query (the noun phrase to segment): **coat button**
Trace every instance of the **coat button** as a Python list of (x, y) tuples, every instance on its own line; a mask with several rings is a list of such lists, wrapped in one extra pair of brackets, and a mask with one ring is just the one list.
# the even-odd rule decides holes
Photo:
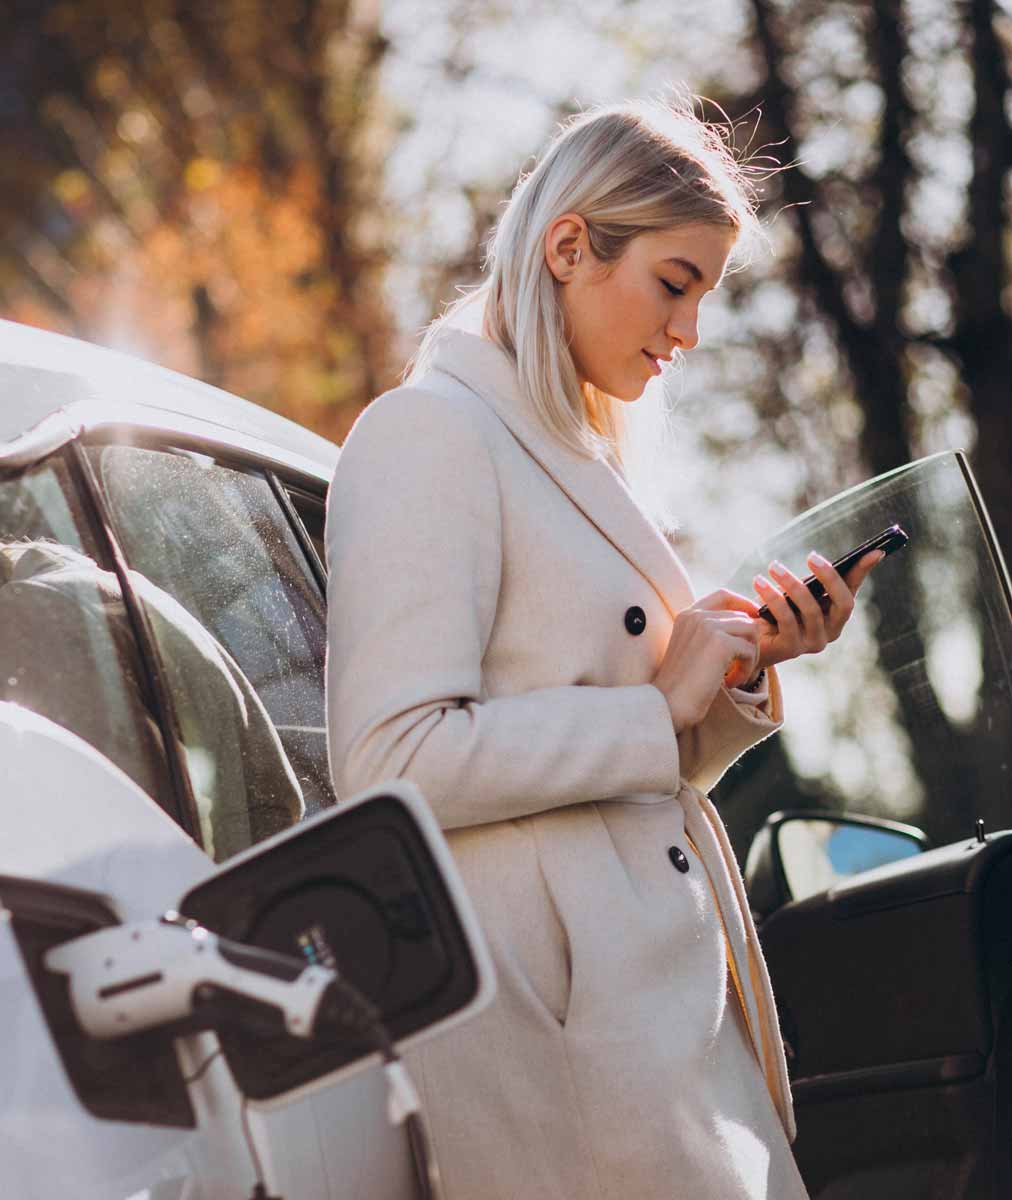
[(682, 873), (687, 873), (691, 867), (685, 853), (678, 846), (671, 846), (668, 850), (668, 857), (676, 869)]
[(624, 618), (625, 627), (631, 635), (636, 636), (642, 634), (646, 627), (646, 616), (643, 609), (638, 606), (632, 606), (626, 612)]

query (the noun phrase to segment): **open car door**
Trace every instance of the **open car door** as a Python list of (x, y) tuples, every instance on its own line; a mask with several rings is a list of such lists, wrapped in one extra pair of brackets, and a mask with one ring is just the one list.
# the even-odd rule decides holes
[[(965, 457), (958, 451), (929, 457), (851, 490), (807, 512), (755, 553), (730, 585), (750, 595), (752, 576), (777, 557), (796, 570), (813, 547), (832, 558), (895, 522), (910, 533), (909, 546), (879, 564), (861, 593), (857, 610), (843, 637), (823, 654), (788, 664), (782, 673), (787, 724), (779, 738), (768, 740), (723, 779), (716, 796), (741, 859), (773, 810), (836, 810), (920, 828), (935, 848), (865, 871), (807, 872), (820, 889), (771, 909), (769, 878), (750, 891), (781, 1014), (797, 1112), (799, 1165), (815, 1200), (953, 1199), (1012, 1196), (1012, 1104), (1012, 832), (1001, 832), (1012, 823), (1012, 616), (1008, 576)], [(805, 863), (794, 862), (794, 877), (805, 877)]]

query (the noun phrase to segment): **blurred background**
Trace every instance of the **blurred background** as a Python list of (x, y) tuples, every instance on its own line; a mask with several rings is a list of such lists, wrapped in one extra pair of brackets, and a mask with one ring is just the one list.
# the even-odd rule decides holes
[[(479, 274), (484, 240), (513, 184), (564, 115), (591, 104), (653, 93), (678, 80), (708, 100), (702, 115), (732, 118), (737, 143), (794, 165), (766, 182), (763, 206), (771, 247), (704, 304), (701, 342), (678, 381), (679, 455), (669, 481), (681, 518), (674, 540), (702, 590), (727, 581), (737, 563), (794, 514), (848, 486), (938, 449), (966, 447), (1006, 555), (1012, 550), (1012, 88), (1012, 0), (346, 0), (4, 0), (0, 48), (0, 315), (123, 349), (217, 384), (341, 441), (361, 407), (396, 380), (425, 322)], [(898, 733), (886, 758), (841, 755), (835, 777), (830, 746), (855, 742), (853, 714), (839, 696), (785, 739), (795, 756), (778, 764), (796, 802), (817, 795), (899, 816), (917, 816), (925, 794), (924, 768)], [(852, 644), (852, 660), (865, 663), (848, 693), (855, 705), (876, 668), (874, 621)], [(971, 702), (961, 721), (969, 729), (984, 710)], [(804, 709), (818, 709), (817, 689), (808, 688)]]

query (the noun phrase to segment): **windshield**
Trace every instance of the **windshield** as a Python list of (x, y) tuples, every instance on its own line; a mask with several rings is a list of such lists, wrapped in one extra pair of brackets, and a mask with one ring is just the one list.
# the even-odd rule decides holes
[(806, 554), (815, 548), (832, 560), (891, 524), (898, 523), (910, 534), (910, 544), (881, 562), (860, 592), (856, 612), (839, 640), (818, 656), (807, 656), (778, 668), (784, 692), (785, 726), (779, 737), (768, 739), (730, 771), (715, 792), (741, 860), (764, 817), (776, 809), (822, 807), (899, 819), (920, 826), (936, 844), (971, 836), (975, 819), (982, 817), (988, 830), (1012, 827), (1012, 632), (1008, 580), (964, 455), (952, 451), (926, 458), (866, 483), (808, 511), (767, 542), (734, 575), (730, 587), (752, 596), (751, 578), (777, 557), (804, 577)]

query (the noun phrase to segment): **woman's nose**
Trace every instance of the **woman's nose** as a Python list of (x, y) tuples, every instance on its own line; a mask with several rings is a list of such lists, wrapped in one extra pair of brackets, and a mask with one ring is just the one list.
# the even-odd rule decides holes
[(698, 312), (695, 308), (688, 312), (672, 312), (666, 327), (666, 333), (678, 346), (683, 352), (691, 351), (698, 343)]

